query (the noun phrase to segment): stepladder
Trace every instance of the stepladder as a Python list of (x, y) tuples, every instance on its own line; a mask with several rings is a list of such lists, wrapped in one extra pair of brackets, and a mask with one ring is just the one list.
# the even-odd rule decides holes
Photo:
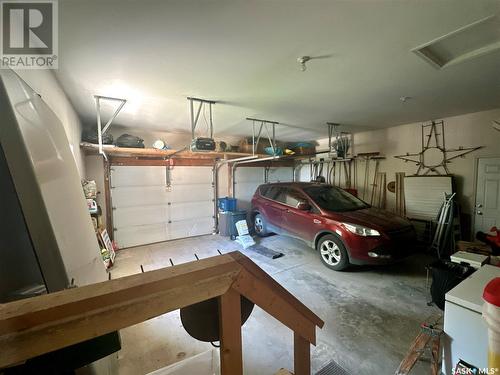
[(420, 324), (420, 331), (410, 347), (405, 357), (404, 357), (394, 375), (405, 375), (409, 374), (419, 360), (428, 353), (430, 356), (430, 374), (435, 375), (440, 374), (441, 348), (441, 337), (443, 332), (442, 327), (442, 317), (439, 317), (431, 323), (425, 322)]

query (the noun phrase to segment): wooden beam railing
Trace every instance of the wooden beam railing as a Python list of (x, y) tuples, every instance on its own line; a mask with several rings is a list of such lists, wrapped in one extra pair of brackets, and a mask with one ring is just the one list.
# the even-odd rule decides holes
[(136, 324), (171, 311), (219, 296), (221, 346), (220, 353), (222, 375), (242, 375), (242, 359), (240, 294), (246, 297), (294, 331), (294, 347), (295, 375), (310, 375), (310, 345), (316, 343), (315, 328), (323, 326), (324, 322), (248, 258), (237, 251), (223, 255), (90, 285), (0, 305), (0, 369), (26, 360)]

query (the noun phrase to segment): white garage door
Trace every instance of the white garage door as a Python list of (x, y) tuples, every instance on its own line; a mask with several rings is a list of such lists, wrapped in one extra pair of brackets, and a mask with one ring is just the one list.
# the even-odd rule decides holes
[[(235, 196), (238, 200), (238, 209), (247, 210), (251, 207), (251, 200), (258, 186), (264, 183), (264, 168), (260, 167), (237, 167), (235, 174)], [(268, 182), (288, 182), (293, 180), (293, 167), (278, 167), (276, 168), (270, 168), (268, 175)]]
[(214, 192), (212, 181), (212, 167), (185, 167), (177, 166), (169, 171), (170, 187), (167, 187), (167, 172), (166, 167), (158, 166), (113, 166), (111, 172), (111, 190), (113, 209), (113, 215), (114, 237), (119, 247), (123, 248), (168, 240), (212, 233), (214, 228), (214, 208), (213, 204)]

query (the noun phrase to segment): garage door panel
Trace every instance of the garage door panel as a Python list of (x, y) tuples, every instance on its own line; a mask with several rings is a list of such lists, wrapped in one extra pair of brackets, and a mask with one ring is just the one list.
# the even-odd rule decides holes
[(114, 210), (114, 220), (113, 224), (115, 228), (119, 228), (131, 226), (166, 223), (169, 219), (169, 205), (151, 205), (148, 206), (119, 207)]
[(199, 201), (197, 202), (206, 201), (211, 201), (214, 197), (214, 192), (212, 186), (198, 184), (196, 185), (172, 186), (171, 190), (168, 194), (168, 198), (170, 202), (184, 202)]
[(158, 166), (113, 166), (111, 172), (111, 187), (137, 186), (166, 186), (166, 167)]
[(179, 202), (171, 204), (170, 209), (170, 220), (175, 221), (191, 219), (195, 219), (199, 217), (208, 217), (213, 219), (214, 206), (212, 201), (206, 201), (204, 202), (185, 202), (183, 203)]
[(238, 183), (253, 182), (257, 182), (264, 183), (264, 169), (259, 167), (238, 167), (235, 174), (236, 176), (236, 180)]
[(170, 188), (166, 186), (166, 167), (133, 166), (113, 167), (111, 178), (114, 228), (116, 228), (115, 237), (121, 248), (169, 240), (212, 233), (214, 226), (214, 207), (213, 203), (214, 191), (212, 184), (212, 167), (175, 167), (169, 171)]
[(147, 205), (160, 204), (167, 204), (169, 201), (167, 192), (165, 186), (141, 186), (139, 187), (119, 187), (111, 189), (112, 199), (112, 203), (115, 208)]
[(291, 167), (280, 167), (278, 168), (271, 168), (269, 169), (268, 178), (268, 182), (289, 182), (293, 180), (293, 168)]
[(235, 178), (235, 196), (238, 200), (237, 204), (239, 209), (244, 210), (248, 210), (251, 205), (251, 200), (256, 189), (259, 185), (264, 183), (264, 168), (258, 167), (241, 167), (236, 169)]
[(213, 177), (212, 171), (212, 167), (174, 167), (170, 172), (171, 184), (211, 184)]
[(209, 234), (213, 232), (214, 222), (212, 217), (203, 217), (195, 220), (189, 219), (190, 220), (172, 221), (168, 226), (168, 233), (169, 239), (175, 239), (188, 237)]
[(120, 228), (114, 231), (115, 240), (120, 248), (123, 248), (151, 243), (160, 242), (168, 240), (166, 224), (160, 224), (132, 226)]

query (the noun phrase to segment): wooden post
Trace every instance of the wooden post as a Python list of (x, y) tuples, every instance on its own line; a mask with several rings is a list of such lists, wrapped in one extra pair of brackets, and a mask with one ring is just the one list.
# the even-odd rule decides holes
[(111, 168), (110, 163), (103, 158), (104, 180), (104, 196), (106, 213), (105, 218), (106, 222), (105, 224), (108, 234), (113, 241), (114, 239), (113, 215), (112, 213), (111, 190), (110, 192), (111, 186), (110, 176), (111, 174)]
[(311, 375), (310, 352), (310, 343), (305, 339), (299, 335), (294, 331), (294, 375)]
[(241, 323), (241, 295), (231, 287), (225, 294), (221, 295), (219, 305), (219, 313), (220, 345), (221, 375), (243, 375), (242, 352)]

